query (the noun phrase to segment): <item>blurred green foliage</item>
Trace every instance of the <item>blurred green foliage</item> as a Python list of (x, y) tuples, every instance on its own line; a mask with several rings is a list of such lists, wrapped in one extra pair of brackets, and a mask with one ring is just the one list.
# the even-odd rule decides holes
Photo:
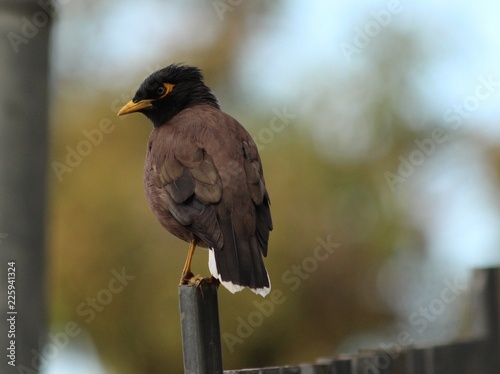
[[(376, 284), (378, 267), (393, 253), (403, 249), (425, 252), (425, 236), (409, 217), (411, 195), (404, 192), (392, 193), (383, 173), (397, 170), (400, 157), (415, 148), (414, 140), (428, 136), (431, 126), (419, 126), (425, 108), (413, 81), (429, 58), (414, 35), (393, 31), (379, 38), (376, 47), (365, 51), (364, 63), (355, 76), (343, 77), (325, 69), (325, 86), (313, 88), (311, 94), (303, 95), (299, 87), (295, 101), (286, 104), (287, 112), (293, 115), (286, 127), (274, 133), (261, 152), (275, 226), (271, 236), (269, 255), (266, 261), (274, 289), (282, 291), (282, 303), (273, 305), (273, 310), (243, 339), (238, 329), (265, 300), (247, 291), (232, 295), (222, 288), (219, 293), (222, 335), (232, 334), (242, 340), (231, 345), (223, 341), (225, 369), (310, 362), (321, 356), (331, 355), (337, 346), (349, 335), (390, 323), (396, 315), (378, 299)], [(59, 178), (51, 167), (51, 183), (49, 291), (53, 329), (57, 331), (68, 321), (75, 321), (90, 334), (105, 365), (119, 374), (183, 372), (177, 293), (177, 284), (188, 246), (164, 231), (150, 213), (143, 193), (142, 174), (146, 143), (152, 125), (142, 116), (115, 117), (117, 101), (123, 104), (122, 94), (130, 95), (129, 88), (79, 93), (79, 80), (63, 79), (55, 91), (53, 110), (52, 160), (67, 164), (68, 152), (84, 150), (88, 135), (106, 120), (108, 133), (95, 134), (92, 149)], [(268, 127), (277, 110), (282, 112), (282, 103), (268, 103), (267, 107), (248, 106), (239, 86), (231, 77), (239, 63), (238, 54), (252, 39), (252, 26), (260, 25), (279, 7), (242, 5), (224, 21), (216, 23), (213, 41), (202, 49), (169, 51), (159, 63), (165, 65), (174, 61), (186, 61), (203, 69), (208, 83), (219, 97), (225, 111), (236, 116), (253, 135)], [(87, 298), (103, 297), (114, 270), (136, 277), (98, 311)], [(319, 239), (340, 244), (332, 254), (322, 261), (312, 262)], [(194, 271), (208, 275), (207, 253), (200, 249), (195, 256)], [(131, 71), (127, 80), (131, 88), (142, 80), (144, 72)], [(339, 141), (337, 134), (351, 125), (351, 138)], [(87, 323), (82, 310), (95, 309), (95, 317)], [(303, 276), (293, 275), (294, 266), (308, 267)], [(495, 149), (490, 152), (497, 165), (499, 151)], [(355, 115), (345, 116), (349, 106)]]

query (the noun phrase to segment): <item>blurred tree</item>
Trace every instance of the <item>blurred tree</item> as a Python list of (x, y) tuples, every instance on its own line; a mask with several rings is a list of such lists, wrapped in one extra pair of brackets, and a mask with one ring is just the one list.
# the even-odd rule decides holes
[[(197, 10), (203, 6), (213, 8), (211, 3), (188, 3), (195, 20), (204, 20), (192, 33), (213, 35), (204, 45), (168, 48), (170, 39), (156, 40), (154, 46), (165, 44), (159, 62), (185, 61), (203, 68), (207, 78), (228, 113), (243, 112), (238, 118), (265, 147), (261, 153), (271, 198), (275, 226), (267, 263), (274, 289), (283, 292), (276, 303), (245, 292), (233, 296), (222, 289), (219, 296), (222, 333), (237, 339), (223, 341), (225, 368), (237, 368), (313, 361), (317, 356), (328, 355), (349, 335), (395, 321), (395, 310), (378, 299), (379, 266), (396, 251), (407, 250), (423, 253), (427, 250), (427, 237), (414, 222), (411, 190), (399, 188), (394, 192), (387, 183), (383, 173), (397, 170), (401, 155), (406, 155), (415, 148), (414, 140), (427, 136), (433, 128), (416, 83), (432, 57), (411, 32), (387, 29), (361, 53), (359, 62), (345, 74), (329, 67), (304, 69), (304, 82), (322, 81), (321, 85), (297, 90), (297, 99), (286, 104), (291, 117), (283, 131), (273, 133), (272, 141), (261, 138), (262, 130), (272, 131), (271, 124), (276, 114), (272, 103), (268, 108), (242, 108), (248, 101), (240, 94), (236, 72), (241, 60), (241, 51), (266, 34), (259, 26), (268, 24), (268, 16), (281, 8), (262, 2), (242, 2), (221, 19), (215, 11), (205, 18), (197, 18)], [(185, 246), (162, 229), (149, 211), (142, 190), (142, 167), (150, 124), (142, 117), (117, 119), (113, 108), (131, 94), (129, 85), (123, 91), (108, 89), (103, 93), (101, 82), (83, 81), (76, 74), (63, 77), (56, 89), (57, 104), (54, 115), (54, 129), (51, 162), (65, 163), (71, 170), (61, 175), (52, 172), (51, 247), (50, 279), (52, 303), (53, 329), (56, 333), (71, 320), (89, 332), (105, 366), (121, 374), (139, 373), (181, 372), (182, 361), (176, 284), (185, 256)], [(132, 279), (108, 299), (110, 281), (123, 270)], [(195, 258), (194, 270), (207, 275), (206, 253), (200, 251)], [(122, 80), (136, 85), (147, 72), (143, 69)], [(333, 252), (323, 257), (325, 241)], [(387, 283), (396, 289), (399, 280), (391, 278)], [(498, 161), (498, 152), (492, 148), (491, 155)], [(94, 3), (94, 13), (100, 12), (98, 3)]]

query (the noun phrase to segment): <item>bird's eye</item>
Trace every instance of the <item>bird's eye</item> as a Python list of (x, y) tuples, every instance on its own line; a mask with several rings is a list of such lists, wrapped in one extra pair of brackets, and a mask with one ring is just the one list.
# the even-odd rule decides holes
[(163, 86), (161, 86), (157, 88), (156, 92), (158, 96), (160, 96), (164, 94), (166, 90), (167, 89)]

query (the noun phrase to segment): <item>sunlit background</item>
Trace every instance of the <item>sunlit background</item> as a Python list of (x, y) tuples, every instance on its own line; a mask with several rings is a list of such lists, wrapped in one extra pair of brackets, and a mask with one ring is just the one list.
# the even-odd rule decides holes
[[(466, 286), (472, 267), (497, 265), (500, 261), (500, 22), (500, 7), (493, 2), (419, 1), (334, 1), (330, 2), (209, 0), (169, 1), (56, 1), (57, 14), (52, 35), (50, 207), (48, 288), (51, 325), (49, 340), (65, 346), (44, 359), (44, 374), (87, 373), (181, 373), (182, 361), (177, 285), (188, 246), (163, 230), (148, 209), (142, 186), (142, 170), (147, 139), (152, 127), (144, 116), (115, 117), (120, 107), (130, 99), (143, 79), (157, 69), (177, 61), (201, 67), (223, 110), (241, 121), (259, 146), (271, 199), (274, 224), (267, 261), (273, 288), (283, 293), (278, 302), (245, 291), (235, 295), (219, 290), (224, 369), (306, 363), (342, 352), (394, 343), (402, 333), (408, 333), (412, 341), (455, 337), (468, 332), (468, 296)], [(197, 252), (194, 271), (208, 275), (207, 252)]]

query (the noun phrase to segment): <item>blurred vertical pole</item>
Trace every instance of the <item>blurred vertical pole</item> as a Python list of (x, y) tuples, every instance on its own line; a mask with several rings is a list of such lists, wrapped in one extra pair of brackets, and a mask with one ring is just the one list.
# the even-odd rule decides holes
[(477, 367), (477, 372), (488, 374), (496, 374), (500, 373), (500, 268), (483, 268), (474, 270), (472, 293), (472, 309), (470, 315), (471, 320), (469, 324), (471, 327), (472, 336), (478, 337), (482, 339), (483, 343), (480, 349), (480, 356), (479, 360), (481, 367)]
[(487, 344), (487, 349), (486, 351), (489, 356), (489, 373), (500, 373), (500, 268), (487, 268), (479, 270), (475, 273), (476, 278), (480, 276), (484, 277), (484, 296), (483, 300), (484, 304), (484, 317), (486, 321), (487, 331), (486, 330)]
[[(1, 373), (37, 373), (42, 362), (40, 343), (43, 343), (45, 314), (44, 291), (44, 278), (45, 256), (44, 250), (45, 234), (46, 182), (48, 134), (48, 47), (50, 30), (55, 8), (51, 5), (50, 0), (0, 0), (0, 241), (0, 334), (1, 348), (0, 361)], [(8, 314), (7, 292), (9, 284), (7, 278), (7, 269), (9, 261), (15, 261), (15, 315)], [(15, 368), (8, 363), (13, 361), (6, 355), (11, 352), (12, 340), (15, 341)]]

